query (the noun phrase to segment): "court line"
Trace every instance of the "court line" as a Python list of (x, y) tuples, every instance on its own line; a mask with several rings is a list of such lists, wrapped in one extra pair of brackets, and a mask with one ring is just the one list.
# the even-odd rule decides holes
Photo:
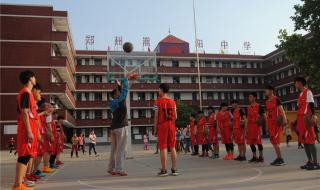
[[(136, 187), (138, 188), (131, 187), (125, 186), (127, 187), (111, 187), (111, 189), (122, 190), (129, 190), (127, 189), (133, 190), (137, 189), (138, 190), (144, 189), (151, 190), (160, 190), (171, 189), (177, 186), (175, 184), (174, 186), (162, 187)], [(254, 170), (258, 173), (257, 174), (251, 177), (226, 183), (226, 185), (229, 184), (234, 184), (246, 182), (254, 180), (258, 178), (263, 174), (262, 170), (261, 170), (257, 168), (248, 168)], [(102, 186), (92, 185), (88, 184), (80, 180), (78, 180), (77, 183), (91, 188), (100, 189), (104, 189), (105, 187), (106, 186)], [(197, 185), (198, 187), (203, 186), (208, 186), (213, 183), (207, 183), (203, 184)], [(178, 186), (181, 188), (182, 188), (186, 185), (182, 184)], [(186, 186), (190, 188), (190, 184)], [(306, 190), (304, 189), (296, 189), (299, 190)]]

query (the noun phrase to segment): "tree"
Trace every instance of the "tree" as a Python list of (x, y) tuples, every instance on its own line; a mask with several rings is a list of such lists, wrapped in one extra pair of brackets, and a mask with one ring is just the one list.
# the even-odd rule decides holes
[(304, 3), (293, 6), (295, 10), (295, 15), (290, 18), (294, 21), (295, 27), (295, 32), (299, 30), (307, 31), (309, 33), (304, 36), (300, 34), (296, 34), (289, 35), (285, 29), (279, 31), (279, 36), (280, 44), (275, 47), (285, 50), (287, 56), (289, 60), (299, 67), (306, 77), (308, 81), (310, 87), (320, 89), (320, 0), (300, 0)]
[(176, 104), (177, 110), (177, 115), (178, 117), (175, 123), (177, 128), (182, 128), (186, 127), (189, 123), (189, 118), (191, 114), (195, 114), (197, 109), (196, 108), (185, 104), (179, 101), (178, 100)]

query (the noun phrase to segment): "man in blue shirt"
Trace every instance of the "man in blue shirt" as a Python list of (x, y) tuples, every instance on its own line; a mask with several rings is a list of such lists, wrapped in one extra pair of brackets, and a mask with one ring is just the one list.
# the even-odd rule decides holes
[(110, 103), (110, 107), (113, 117), (112, 116), (111, 133), (111, 147), (110, 160), (108, 172), (112, 175), (126, 176), (128, 175), (126, 171), (124, 171), (125, 150), (127, 142), (127, 114), (126, 99), (128, 91), (128, 80), (134, 80), (138, 75), (130, 75), (126, 78), (121, 81), (123, 82), (117, 81), (117, 85), (115, 89), (111, 92), (111, 96), (113, 100)]

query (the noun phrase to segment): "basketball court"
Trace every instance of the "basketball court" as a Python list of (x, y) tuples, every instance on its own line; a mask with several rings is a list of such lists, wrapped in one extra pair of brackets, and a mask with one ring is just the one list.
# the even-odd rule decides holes
[[(278, 189), (285, 190), (315, 190), (320, 188), (320, 170), (316, 171), (306, 171), (298, 169), (303, 160), (305, 160), (304, 150), (298, 150), (294, 142), (290, 147), (283, 147), (283, 149), (287, 165), (281, 167), (269, 166), (274, 154), (270, 144), (266, 144), (265, 153), (266, 162), (263, 164), (250, 164), (242, 162), (232, 161), (214, 160), (207, 158), (194, 157), (180, 152), (178, 159), (178, 166), (181, 176), (158, 177), (156, 175), (160, 166), (159, 155), (154, 155), (154, 146), (148, 151), (142, 151), (142, 145), (133, 145), (133, 154), (134, 158), (126, 160), (126, 167), (130, 176), (124, 177), (114, 177), (107, 174), (107, 166), (110, 146), (98, 146), (99, 157), (89, 157), (88, 155), (82, 156), (80, 153), (80, 158), (69, 159), (69, 149), (64, 155), (65, 165), (54, 173), (47, 176), (36, 185), (36, 189), (54, 190), (58, 189), (65, 190), (105, 189), (110, 190), (154, 190), (177, 189), (181, 190), (188, 189), (192, 190), (197, 189), (207, 190), (228, 189), (251, 190), (255, 189), (266, 190)], [(1, 189), (10, 189), (13, 180), (15, 159), (13, 156), (9, 157), (7, 152), (2, 152), (2, 158), (6, 159), (1, 162)], [(246, 155), (250, 155), (249, 151)]]

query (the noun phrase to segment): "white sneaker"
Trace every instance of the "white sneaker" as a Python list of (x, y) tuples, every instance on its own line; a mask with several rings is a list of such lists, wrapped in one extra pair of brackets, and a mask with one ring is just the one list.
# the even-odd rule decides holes
[(24, 179), (23, 183), (28, 187), (34, 187), (35, 186), (35, 182), (25, 179)]

